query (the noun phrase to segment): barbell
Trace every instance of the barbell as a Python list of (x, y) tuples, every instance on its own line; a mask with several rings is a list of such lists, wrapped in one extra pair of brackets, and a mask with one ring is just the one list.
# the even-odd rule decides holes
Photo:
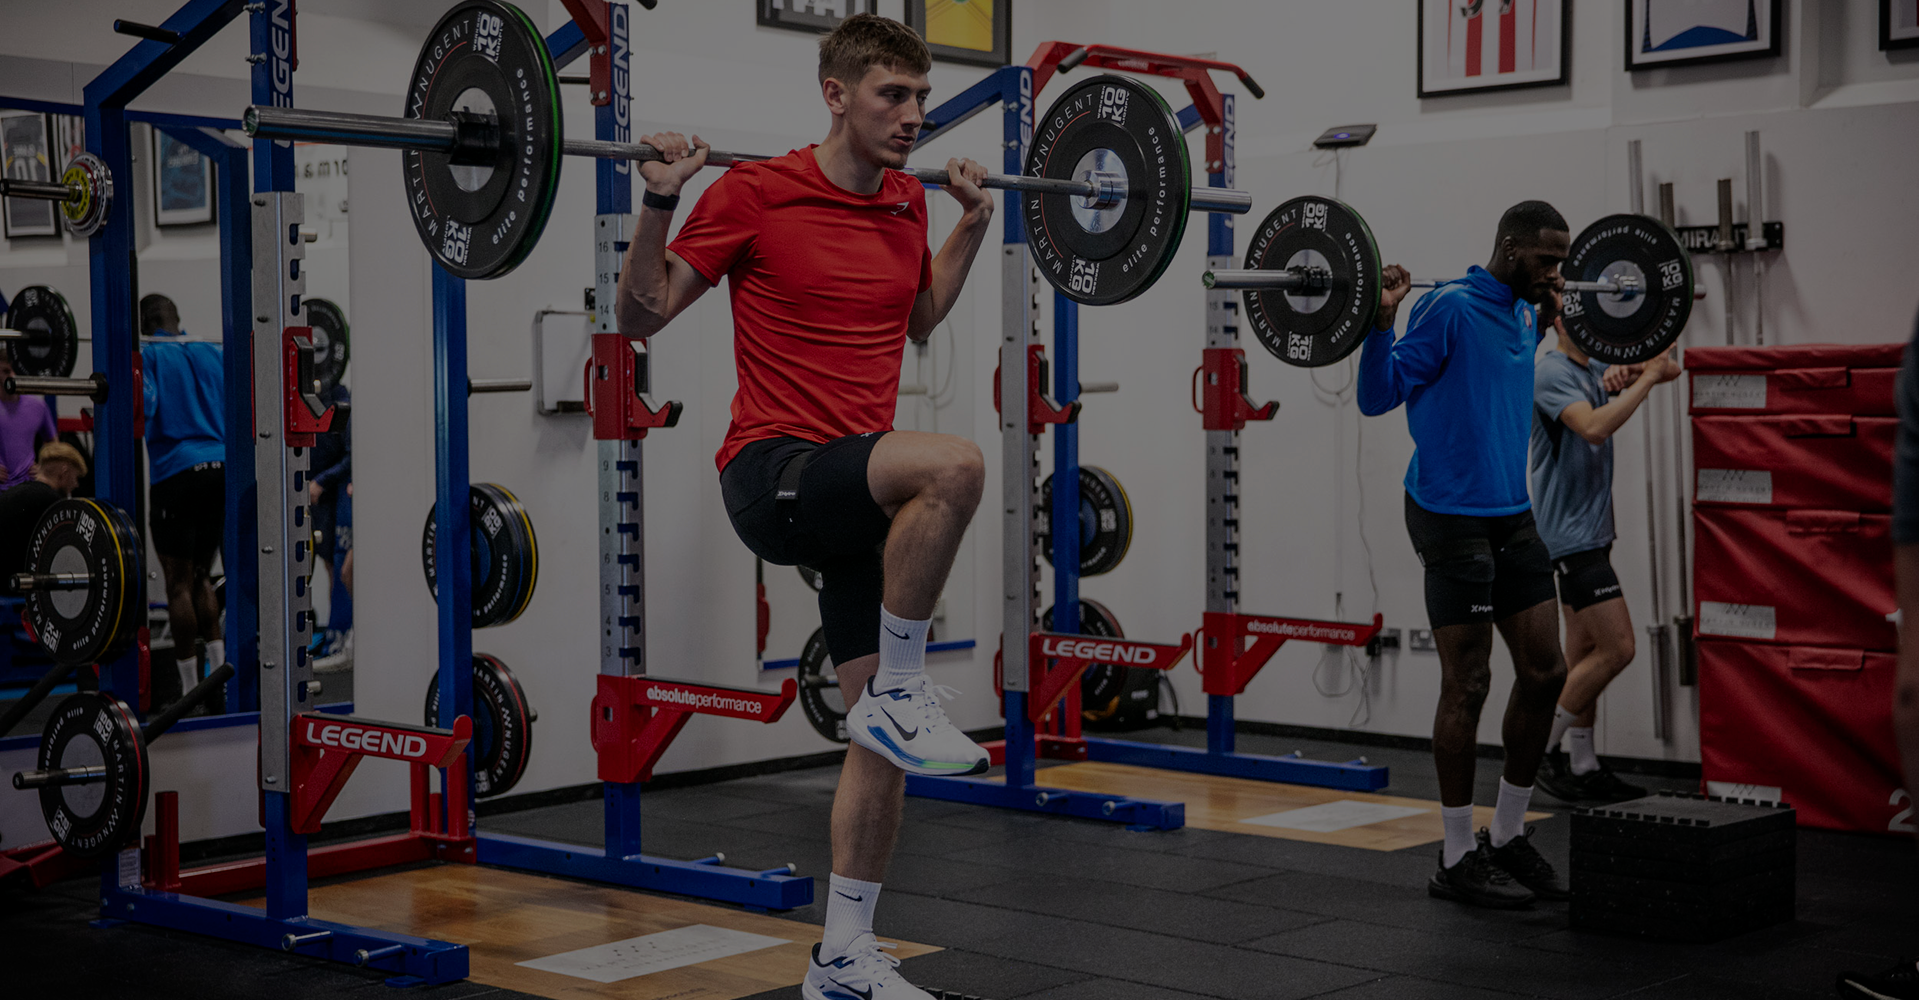
[(145, 600), (144, 545), (126, 513), (108, 502), (90, 498), (65, 498), (50, 506), (33, 528), (28, 540), (22, 570), (7, 581), (26, 596), (24, 614), (36, 638), (56, 662), (69, 667), (108, 661), (131, 644), (144, 620)]
[[(463, 0), (440, 20), (419, 53), (401, 118), (256, 106), (245, 109), (242, 128), (254, 138), (332, 143), (401, 150), (409, 204), (419, 236), (434, 259), (451, 274), (470, 279), (501, 277), (522, 262), (539, 240), (556, 197), (561, 155), (646, 161), (662, 159), (649, 145), (562, 138), (557, 77), (543, 37), (528, 16), (504, 0)], [(1124, 77), (1104, 75), (1082, 81), (1060, 97), (1043, 119), (1019, 175), (988, 175), (981, 186), (1020, 192), (1025, 198), (1027, 234), (1043, 274), (1070, 299), (1089, 304), (1121, 303), (1150, 287), (1174, 257), (1190, 211), (1247, 213), (1252, 199), (1245, 191), (1192, 186), (1192, 171), (1178, 119), (1156, 90)], [(729, 167), (768, 159), (761, 155), (714, 150), (706, 162)], [(904, 172), (927, 185), (948, 182), (946, 170), (912, 167)]]
[[(1308, 195), (1282, 203), (1264, 219), (1250, 242), (1243, 269), (1206, 271), (1202, 280), (1207, 289), (1241, 289), (1248, 321), (1262, 345), (1282, 361), (1304, 367), (1318, 367), (1342, 360), (1359, 347), (1376, 323), (1381, 283), (1381, 258), (1369, 227), (1357, 211), (1337, 200)], [(1586, 355), (1611, 364), (1640, 363), (1660, 354), (1678, 338), (1701, 291), (1696, 286), (1690, 257), (1676, 233), (1655, 218), (1617, 213), (1595, 221), (1573, 239), (1561, 270), (1566, 279), (1562, 313), (1568, 334)], [(1437, 288), (1449, 282), (1413, 281), (1412, 287)]]
[(65, 225), (75, 236), (89, 237), (103, 225), (114, 194), (112, 177), (104, 162), (92, 153), (82, 152), (69, 161), (59, 181), (40, 181), (0, 177), (0, 196), (58, 202)]

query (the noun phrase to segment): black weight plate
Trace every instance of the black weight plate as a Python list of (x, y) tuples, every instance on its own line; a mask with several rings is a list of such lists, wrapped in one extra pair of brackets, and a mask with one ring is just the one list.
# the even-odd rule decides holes
[(5, 341), (7, 355), (17, 377), (70, 377), (77, 363), (79, 347), (79, 333), (76, 320), (67, 302), (60, 293), (46, 286), (32, 285), (21, 289), (10, 303), (4, 320), (6, 328), (27, 333), (27, 339)]
[(518, 8), (501, 0), (463, 0), (439, 21), (418, 55), (403, 116), (438, 121), (462, 110), (494, 118), (501, 141), (492, 162), (475, 166), (454, 165), (449, 153), (412, 150), (402, 153), (406, 189), (417, 230), (430, 255), (451, 274), (468, 279), (496, 278), (511, 271), (531, 253), (546, 225), (557, 190), (561, 151), (561, 120), (555, 71), (541, 32)]
[(86, 573), (92, 584), (86, 588), (34, 590), (26, 598), (26, 615), (42, 645), (59, 664), (84, 665), (109, 661), (133, 641), (142, 618), (140, 612), (144, 592), (143, 547), (126, 514), (101, 501), (68, 497), (49, 507), (32, 531), (23, 568), (30, 573)]
[[(497, 796), (511, 789), (522, 777), (530, 759), (531, 726), (538, 717), (529, 707), (523, 688), (506, 665), (491, 654), (475, 653), (473, 659), (473, 733), (470, 747), (473, 762), (475, 794), (479, 797)], [(424, 709), (424, 723), (429, 726), (440, 727), (438, 670), (430, 681)]]
[(849, 742), (845, 721), (847, 709), (821, 627), (811, 634), (803, 649), (797, 671), (798, 700), (810, 724), (824, 738), (842, 744)]
[[(1133, 531), (1130, 502), (1124, 489), (1115, 476), (1100, 467), (1083, 465), (1079, 469), (1079, 516), (1081, 545), (1080, 572), (1082, 577), (1104, 574), (1118, 568), (1129, 549)], [(1041, 518), (1038, 534), (1042, 553), (1051, 565), (1053, 549), (1051, 537), (1052, 479), (1050, 474), (1041, 486)]]
[(1299, 367), (1319, 367), (1340, 361), (1356, 350), (1376, 323), (1381, 277), (1380, 255), (1370, 229), (1358, 213), (1335, 199), (1308, 196), (1288, 200), (1268, 214), (1254, 233), (1242, 266), (1248, 269), (1279, 270), (1297, 267), (1323, 268), (1330, 278), (1327, 291), (1303, 296), (1279, 291), (1246, 290), (1243, 295), (1247, 320), (1262, 345), (1278, 359)]
[[(1111, 715), (1125, 686), (1127, 666), (1095, 663), (1088, 665), (1081, 675), (1080, 687), (1082, 712), (1090, 717), (1103, 718)], [(1082, 597), (1080, 601), (1080, 627), (1076, 634), (1105, 638), (1124, 638), (1124, 633), (1114, 614), (1101, 603)], [(1042, 629), (1053, 631), (1054, 609), (1049, 607), (1042, 613)]]
[(350, 328), (343, 310), (335, 303), (325, 298), (307, 298), (302, 301), (307, 321), (313, 332), (312, 337), (316, 352), (314, 377), (320, 384), (320, 394), (325, 395), (342, 381), (350, 355)]
[(1086, 208), (1079, 196), (1020, 192), (1027, 242), (1042, 275), (1069, 299), (1095, 306), (1124, 302), (1144, 292), (1160, 277), (1178, 250), (1190, 212), (1192, 170), (1178, 118), (1155, 90), (1127, 77), (1101, 75), (1084, 80), (1067, 91), (1044, 113), (1024, 164), (1024, 175), (1075, 180), (1091, 168), (1120, 174), (1128, 194), (1118, 205), (1098, 210)]
[[(539, 575), (537, 545), (526, 510), (509, 491), (496, 485), (483, 483), (470, 486), (470, 524), (472, 575), (473, 628), (485, 628), (516, 620), (529, 604)], [(438, 598), (434, 555), (437, 534), (434, 511), (429, 508), (422, 537), (422, 563), (429, 589)]]
[(66, 851), (82, 858), (102, 857), (133, 841), (141, 829), (151, 781), (145, 744), (132, 710), (121, 700), (100, 693), (80, 692), (63, 699), (45, 725), (35, 764), (40, 769), (104, 766), (106, 773), (100, 781), (42, 787), (38, 790), (42, 811), (54, 840)]
[(1645, 292), (1634, 298), (1595, 292), (1570, 293), (1565, 297), (1564, 318), (1567, 331), (1579, 348), (1590, 356), (1610, 364), (1631, 364), (1650, 360), (1674, 343), (1684, 329), (1692, 308), (1695, 279), (1690, 257), (1675, 232), (1655, 218), (1630, 213), (1603, 217), (1583, 230), (1573, 242), (1562, 271), (1567, 280), (1608, 281), (1627, 276), (1638, 280)]

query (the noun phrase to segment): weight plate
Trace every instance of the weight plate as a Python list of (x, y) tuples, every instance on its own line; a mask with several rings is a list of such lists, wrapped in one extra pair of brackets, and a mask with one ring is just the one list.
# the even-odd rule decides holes
[(847, 706), (838, 686), (838, 679), (829, 655), (823, 628), (815, 630), (808, 639), (801, 654), (797, 674), (798, 700), (810, 724), (824, 738), (842, 744), (849, 742), (846, 726)]
[[(473, 761), (475, 794), (479, 797), (497, 796), (511, 789), (522, 777), (530, 759), (531, 726), (538, 716), (529, 707), (522, 685), (503, 662), (488, 653), (473, 654), (473, 733), (470, 745)], [(440, 727), (438, 670), (429, 682), (424, 711), (425, 725)]]
[(1610, 364), (1631, 364), (1650, 360), (1674, 343), (1684, 328), (1692, 309), (1695, 278), (1689, 255), (1674, 231), (1655, 218), (1631, 214), (1615, 214), (1600, 219), (1583, 230), (1573, 242), (1562, 271), (1567, 280), (1610, 281), (1625, 277), (1637, 280), (1644, 291), (1632, 299), (1610, 293), (1584, 292), (1568, 294), (1564, 301), (1564, 323), (1575, 344), (1590, 356)]
[(482, 163), (455, 164), (451, 153), (410, 150), (402, 154), (406, 188), (417, 230), (432, 257), (451, 274), (468, 279), (496, 278), (510, 272), (531, 253), (546, 225), (556, 194), (560, 170), (562, 120), (555, 70), (541, 32), (518, 8), (501, 0), (463, 0), (439, 21), (420, 52), (405, 103), (404, 117), (439, 121), (461, 111), (497, 129), (497, 150)]
[(1359, 347), (1376, 322), (1381, 278), (1380, 255), (1370, 229), (1359, 214), (1338, 200), (1309, 196), (1283, 202), (1263, 219), (1251, 240), (1243, 265), (1247, 269), (1282, 270), (1295, 267), (1320, 268), (1330, 277), (1327, 290), (1311, 294), (1250, 290), (1243, 292), (1247, 320), (1262, 345), (1278, 359), (1299, 367), (1318, 367), (1341, 361)]
[(314, 377), (320, 384), (320, 394), (326, 395), (339, 384), (346, 372), (346, 366), (350, 356), (350, 329), (343, 310), (333, 301), (322, 298), (307, 298), (302, 301), (316, 350)]
[(1192, 172), (1183, 134), (1172, 110), (1154, 89), (1126, 77), (1103, 75), (1084, 80), (1064, 93), (1042, 117), (1024, 163), (1025, 176), (1080, 180), (1097, 173), (1115, 175), (1127, 195), (1113, 206), (1098, 209), (1079, 196), (1020, 192), (1028, 246), (1043, 276), (1069, 299), (1092, 305), (1113, 305), (1140, 295), (1160, 277), (1178, 250), (1190, 212)]
[(76, 366), (79, 349), (79, 333), (76, 320), (67, 302), (60, 293), (46, 286), (35, 285), (22, 288), (9, 305), (5, 319), (7, 328), (27, 333), (26, 340), (5, 340), (6, 352), (16, 376), (69, 378)]
[[(1082, 673), (1080, 684), (1082, 714), (1086, 719), (1102, 720), (1114, 714), (1125, 685), (1127, 667), (1113, 664), (1091, 663)], [(1101, 638), (1124, 638), (1124, 632), (1112, 612), (1099, 602), (1082, 597), (1080, 601), (1080, 627), (1076, 633)], [(1042, 629), (1053, 631), (1054, 613), (1050, 606), (1042, 613)]]
[[(470, 520), (473, 620), (473, 628), (484, 628), (509, 623), (521, 615), (530, 602), (538, 577), (537, 542), (526, 510), (510, 492), (494, 484), (479, 483), (470, 486)], [(434, 512), (430, 507), (423, 531), (422, 562), (429, 590), (438, 598), (435, 563), (436, 527)]]
[(94, 499), (67, 498), (49, 507), (31, 533), (23, 568), (30, 573), (85, 573), (92, 584), (80, 589), (35, 589), (26, 596), (26, 616), (41, 644), (59, 664), (84, 665), (110, 661), (132, 642), (141, 621), (144, 592), (143, 546), (125, 513)]
[[(1079, 530), (1081, 542), (1080, 571), (1082, 577), (1107, 573), (1118, 567), (1129, 549), (1133, 530), (1130, 502), (1124, 489), (1115, 476), (1100, 467), (1083, 465), (1079, 468)], [(1052, 506), (1052, 476), (1048, 475), (1041, 488), (1041, 514), (1038, 533), (1042, 554), (1052, 565), (1053, 553), (1050, 527)]]
[(65, 223), (70, 232), (79, 237), (89, 237), (103, 225), (112, 200), (114, 191), (111, 174), (102, 160), (87, 151), (74, 156), (62, 173), (61, 182), (77, 192), (79, 197), (60, 203)]
[(36, 760), (37, 769), (104, 766), (103, 778), (82, 783), (43, 786), (38, 791), (43, 814), (54, 840), (67, 852), (82, 858), (102, 857), (129, 843), (140, 832), (148, 797), (150, 774), (145, 744), (132, 710), (121, 700), (99, 693), (80, 692), (63, 699), (45, 725)]

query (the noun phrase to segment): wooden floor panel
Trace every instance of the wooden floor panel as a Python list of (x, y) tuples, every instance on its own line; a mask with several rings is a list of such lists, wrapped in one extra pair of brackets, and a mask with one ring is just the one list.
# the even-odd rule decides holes
[[(725, 907), (499, 869), (449, 864), (317, 887), (310, 891), (310, 912), (317, 918), (411, 934), (469, 946), (472, 981), (563, 1000), (610, 997), (633, 1000), (730, 1000), (801, 983), (819, 927)], [(607, 984), (523, 967), (516, 963), (687, 926), (701, 924), (787, 939), (792, 943)], [(894, 954), (904, 959), (941, 949), (925, 945), (900, 941)]]
[[(1187, 825), (1201, 829), (1307, 841), (1383, 851), (1397, 850), (1441, 841), (1444, 837), (1438, 802), (1109, 763), (1083, 762), (1045, 768), (1035, 779), (1039, 785), (1070, 790), (1185, 803)], [(1423, 809), (1417, 814), (1331, 832), (1319, 832), (1250, 824), (1243, 820), (1342, 800), (1373, 803)], [(1492, 807), (1475, 807), (1474, 829), (1491, 824)], [(1549, 817), (1547, 812), (1527, 812), (1528, 822)]]

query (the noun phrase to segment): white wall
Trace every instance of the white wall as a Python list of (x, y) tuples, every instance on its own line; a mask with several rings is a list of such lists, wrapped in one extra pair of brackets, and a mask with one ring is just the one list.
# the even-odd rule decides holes
[[(1257, 212), (1301, 193), (1337, 194), (1366, 214), (1387, 257), (1431, 277), (1483, 262), (1497, 212), (1522, 196), (1552, 199), (1576, 225), (1627, 206), (1625, 142), (1642, 138), (1649, 183), (1675, 182), (1683, 222), (1711, 221), (1715, 179), (1732, 176), (1744, 219), (1742, 131), (1761, 128), (1767, 147), (1767, 218), (1786, 221), (1789, 249), (1769, 262), (1764, 307), (1768, 343), (1887, 341), (1904, 337), (1913, 309), (1904, 236), (1919, 224), (1919, 197), (1897, 172), (1919, 152), (1919, 61), (1876, 51), (1871, 2), (1789, 5), (1784, 56), (1752, 62), (1624, 75), (1617, 5), (1577, 5), (1567, 86), (1420, 101), (1415, 95), (1414, 17), (1407, 5), (1375, 0), (1330, 5), (1214, 0), (1172, 8), (1143, 0), (1053, 0), (1016, 6), (1013, 50), (1022, 59), (1042, 40), (1098, 41), (1169, 52), (1211, 52), (1246, 65), (1270, 96), (1239, 100), (1239, 186), (1255, 193)], [(348, 277), (354, 318), (359, 569), (358, 706), (368, 716), (413, 719), (434, 662), (433, 610), (419, 575), (418, 538), (433, 493), (429, 266), (402, 208), (394, 153), (357, 151), (350, 180), (354, 221)], [(1350, 364), (1312, 372), (1285, 366), (1249, 343), (1254, 397), (1283, 402), (1277, 419), (1244, 432), (1243, 607), (1262, 613), (1362, 619), (1377, 608), (1394, 627), (1425, 627), (1420, 570), (1402, 529), (1400, 481), (1412, 445), (1400, 415), (1361, 421), (1350, 399)], [(1202, 604), (1201, 429), (1188, 408), (1187, 381), (1202, 346), (1199, 226), (1164, 282), (1126, 307), (1082, 312), (1083, 378), (1122, 382), (1121, 394), (1089, 397), (1081, 426), (1083, 460), (1117, 472), (1130, 492), (1138, 525), (1132, 554), (1118, 572), (1084, 583), (1137, 637), (1170, 639), (1196, 626)], [(713, 465), (734, 384), (724, 290), (712, 293), (655, 342), (655, 395), (687, 402), (681, 425), (646, 441), (651, 665), (656, 673), (733, 684), (763, 683), (753, 655), (752, 561), (722, 516)], [(583, 715), (592, 684), (593, 446), (581, 417), (538, 417), (525, 396), (472, 400), (473, 479), (510, 486), (532, 510), (543, 551), (541, 588), (521, 621), (475, 636), (520, 673), (541, 716), (527, 791), (591, 780)], [(716, 144), (778, 151), (818, 139), (827, 124), (811, 88), (812, 37), (753, 26), (744, 3), (672, 3), (633, 12), (635, 128), (697, 130)], [(538, 307), (576, 308), (590, 280), (591, 170), (571, 162), (543, 245), (510, 277), (468, 286), (472, 375), (524, 375), (529, 364), (528, 323)], [(301, 106), (389, 112), (429, 15), (356, 0), (308, 0), (296, 94)], [(1438, 673), (1432, 655), (1401, 651), (1371, 674), (1369, 717), (1355, 723), (1358, 695), (1324, 696), (1346, 684), (1315, 645), (1284, 648), (1239, 704), (1240, 718), (1427, 735)], [(3, 0), (0, 92), (64, 101), (129, 42), (104, 30), (111, 16), (163, 19), (167, 2), (41, 4)], [(997, 453), (990, 398), (999, 295), (995, 250), (988, 248), (954, 317), (955, 401), (938, 419)], [(936, 659), (934, 677), (966, 691), (953, 713), (967, 727), (997, 719), (989, 672), (996, 635), (998, 520), (986, 517), (971, 537), (970, 634), (982, 648)], [(696, 719), (665, 758), (663, 772), (826, 750), (797, 712), (773, 727)], [(1696, 760), (1691, 691), (1681, 692), (1675, 740), (1653, 740), (1644, 663), (1627, 671), (1602, 709), (1602, 752)], [(165, 110), (232, 115), (245, 100), (244, 38), (231, 29), (148, 99)], [(1618, 439), (1618, 565), (1636, 622), (1650, 620), (1642, 433), (1635, 422)], [(57, 278), (84, 309), (84, 247), (0, 246), (0, 287)], [(182, 787), (187, 837), (243, 832), (251, 820), (193, 805), (217, 795), (166, 757), (161, 785)], [(399, 769), (365, 767), (331, 814), (339, 819), (403, 806)], [(1661, 530), (1673, 530), (1671, 389), (1652, 403)], [(922, 161), (969, 153), (995, 167), (999, 123), (986, 114), (925, 150)], [(1696, 310), (1686, 343), (1724, 342), (1722, 263), (1696, 262), (1712, 296)], [(1335, 158), (1308, 145), (1326, 126), (1379, 122), (1373, 144)], [(214, 254), (203, 247), (166, 278), (182, 289), (203, 282), (213, 323)], [(980, 78), (980, 69), (938, 65), (935, 102)], [(1736, 334), (1753, 336), (1752, 279), (1742, 262)], [(567, 87), (568, 133), (591, 132), (584, 95)], [(1204, 705), (1195, 672), (1175, 672), (1187, 712)], [(768, 568), (778, 600), (800, 600), (789, 570)], [(0, 791), (0, 833), (27, 816)], [(232, 742), (183, 734), (178, 754)], [(338, 281), (339, 263), (314, 261), (315, 281)], [(954, 219), (935, 193), (935, 237)], [(546, 26), (564, 16), (553, 2), (532, 12)], [(1497, 711), (1488, 711), (1480, 738), (1497, 742)], [(154, 288), (163, 263), (143, 264), (143, 284)], [(1510, 674), (1499, 652), (1495, 705)]]

